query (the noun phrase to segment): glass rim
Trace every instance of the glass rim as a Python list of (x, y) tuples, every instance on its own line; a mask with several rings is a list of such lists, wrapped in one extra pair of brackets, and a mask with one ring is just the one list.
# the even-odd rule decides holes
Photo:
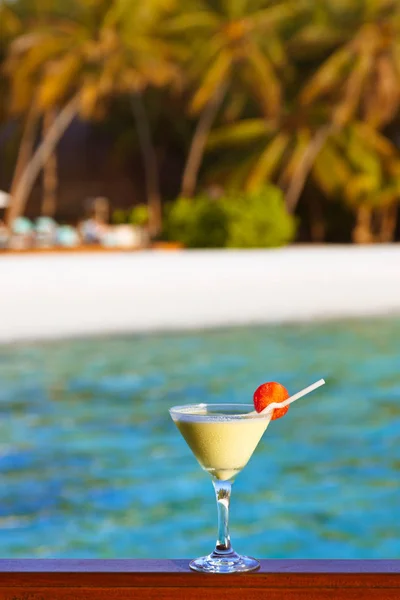
[[(200, 421), (223, 420), (267, 419), (270, 420), (273, 412), (251, 414), (255, 409), (253, 403), (195, 403), (193, 404), (179, 405), (169, 408), (169, 412), (172, 418), (176, 417), (179, 420)], [(206, 409), (209, 407), (218, 412), (214, 413), (202, 414), (198, 412), (192, 412), (201, 409)], [(224, 415), (224, 410), (229, 411), (237, 409), (241, 412), (226, 412)], [(222, 414), (218, 414), (219, 409)], [(244, 409), (248, 412), (243, 412)]]

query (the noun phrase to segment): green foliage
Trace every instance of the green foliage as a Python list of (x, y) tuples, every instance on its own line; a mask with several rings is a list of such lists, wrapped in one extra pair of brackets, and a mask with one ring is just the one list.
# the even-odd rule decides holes
[(117, 209), (113, 211), (111, 219), (112, 223), (115, 225), (127, 224), (129, 220), (129, 212), (121, 209)]
[(145, 227), (149, 221), (149, 210), (147, 206), (143, 204), (140, 204), (133, 207), (131, 211), (130, 210), (129, 220), (132, 225), (136, 225), (141, 227)]
[(129, 210), (117, 209), (113, 211), (112, 218), (112, 223), (116, 225), (129, 224), (138, 226), (143, 227), (147, 226), (149, 219), (149, 210), (147, 206), (143, 204), (138, 204)]
[(109, 101), (116, 96), (141, 92), (147, 87), (159, 88), (170, 84), (177, 79), (177, 68), (170, 58), (168, 49), (161, 44), (156, 28), (167, 8), (162, 6), (164, 0), (152, 0), (150, 10), (144, 9), (140, 3), (132, 3), (125, 0), (69, 0), (68, 12), (75, 17), (60, 16), (57, 6), (50, 11), (47, 6), (38, 4), (37, 13), (31, 16), (27, 13), (24, 30), (9, 47), (2, 69), (9, 79), (10, 89), (10, 110), (16, 114), (24, 113), (34, 101), (40, 111), (65, 103), (79, 91), (79, 113), (85, 118), (104, 118)]
[(229, 222), (227, 246), (234, 248), (259, 248), (278, 247), (286, 244), (293, 240), (296, 230), (295, 218), (286, 211), (283, 194), (279, 188), (270, 185), (248, 194), (240, 193), (225, 200), (226, 209), (229, 216)]
[[(322, 192), (320, 201), (340, 200), (353, 210), (364, 204), (378, 210), (400, 203), (400, 151), (390, 140), (400, 109), (400, 0), (325, 0), (321, 2), (284, 0), (189, 0), (184, 4), (173, 0), (150, 0), (144, 3), (127, 0), (56, 0), (52, 3), (35, 0), (7, 0), (0, 5), (0, 19), (4, 29), (0, 45), (0, 120), (7, 114), (24, 117), (33, 106), (37, 113), (59, 109), (78, 93), (81, 118), (105, 119), (110, 113), (111, 101), (135, 95), (154, 99), (155, 111), (149, 110), (150, 138), (158, 133), (190, 155), (191, 137), (199, 129), (196, 160), (200, 168), (204, 146), (210, 157), (200, 169), (199, 185), (210, 180), (224, 187), (247, 190), (216, 201), (200, 196), (191, 201), (180, 198), (169, 211), (166, 235), (191, 247), (250, 247), (283, 244), (293, 236), (294, 222), (285, 212), (282, 195), (273, 187), (260, 188), (266, 184), (277, 184), (286, 192), (286, 205), (294, 212), (305, 185), (311, 181)], [(127, 211), (114, 211), (113, 222), (148, 226), (148, 207), (139, 206)], [(172, 129), (163, 126), (168, 120)]]
[(202, 196), (192, 199), (180, 198), (171, 206), (167, 216), (165, 228), (165, 236), (170, 240), (177, 241), (189, 248), (218, 248), (222, 247), (241, 248), (262, 248), (282, 246), (293, 240), (296, 230), (295, 219), (286, 212), (282, 191), (271, 185), (251, 193), (235, 192), (217, 200)]
[(180, 242), (187, 248), (220, 248), (226, 245), (228, 238), (228, 216), (225, 207), (220, 201), (212, 200), (205, 196), (200, 196), (193, 199), (179, 198), (173, 203), (168, 212), (165, 225), (165, 235), (168, 240)]

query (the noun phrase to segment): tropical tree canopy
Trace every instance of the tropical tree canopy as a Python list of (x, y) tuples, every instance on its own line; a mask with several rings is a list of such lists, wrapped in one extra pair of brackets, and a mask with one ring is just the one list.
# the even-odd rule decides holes
[[(74, 118), (107, 121), (118, 99), (129, 99), (132, 109), (132, 127), (136, 132), (141, 147), (150, 224), (156, 234), (161, 228), (163, 192), (159, 174), (160, 159), (156, 141), (158, 124), (148, 106), (149, 93), (163, 115), (166, 141), (179, 139), (182, 167), (177, 187), (186, 198), (216, 186), (228, 195), (236, 190), (246, 198), (272, 184), (283, 190), (286, 210), (312, 222), (322, 218), (333, 201), (353, 218), (354, 232), (366, 227), (370, 231), (353, 239), (384, 240), (395, 236), (397, 208), (400, 195), (400, 160), (397, 131), (400, 103), (400, 3), (396, 0), (190, 0), (183, 4), (175, 0), (150, 0), (144, 3), (122, 0), (58, 0), (50, 5), (43, 0), (17, 0), (0, 5), (2, 34), (0, 47), (1, 85), (5, 92), (0, 119), (20, 119), (26, 123), (14, 177), (14, 215), (22, 214), (34, 181), (47, 163), (58, 142)], [(42, 147), (34, 149), (32, 124), (45, 116), (50, 125), (44, 132)]]

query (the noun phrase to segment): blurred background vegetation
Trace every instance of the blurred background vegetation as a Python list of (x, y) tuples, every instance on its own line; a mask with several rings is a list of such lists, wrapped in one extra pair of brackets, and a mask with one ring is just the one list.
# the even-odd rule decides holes
[(0, 189), (10, 191), (12, 200), (3, 218), (9, 226), (19, 216), (50, 216), (72, 225), (82, 218), (84, 198), (97, 195), (109, 197), (114, 222), (147, 223), (152, 237), (179, 241), (188, 246), (245, 247), (282, 245), (292, 240), (322, 242), (388, 242), (400, 238), (397, 214), (400, 195), (400, 0), (160, 0), (9, 0), (0, 4)]

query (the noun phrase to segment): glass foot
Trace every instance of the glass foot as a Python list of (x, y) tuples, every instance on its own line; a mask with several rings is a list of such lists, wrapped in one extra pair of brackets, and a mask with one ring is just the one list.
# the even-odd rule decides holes
[(226, 555), (220, 556), (213, 554), (192, 560), (189, 565), (191, 569), (200, 572), (225, 574), (234, 573), (247, 572), (256, 570), (260, 567), (260, 563), (255, 559), (250, 557), (238, 555), (236, 552), (232, 552)]

